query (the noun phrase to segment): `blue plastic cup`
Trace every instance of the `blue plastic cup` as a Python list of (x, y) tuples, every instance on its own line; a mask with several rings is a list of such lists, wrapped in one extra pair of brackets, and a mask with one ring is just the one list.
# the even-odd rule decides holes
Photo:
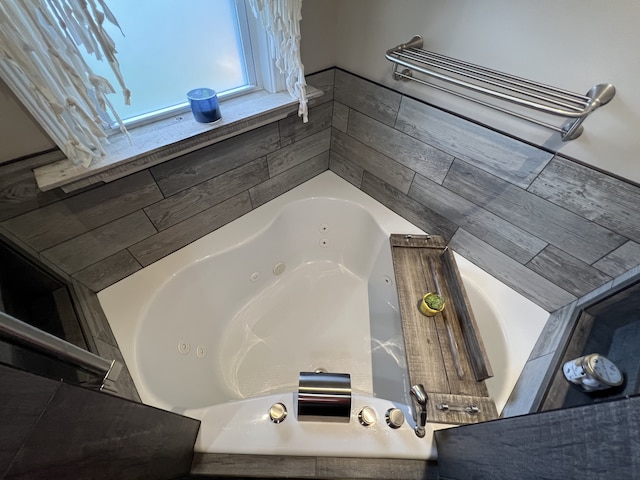
[(216, 92), (214, 90), (207, 88), (198, 88), (188, 92), (187, 95), (195, 120), (201, 123), (210, 123), (215, 122), (221, 119), (221, 114), (218, 100)]

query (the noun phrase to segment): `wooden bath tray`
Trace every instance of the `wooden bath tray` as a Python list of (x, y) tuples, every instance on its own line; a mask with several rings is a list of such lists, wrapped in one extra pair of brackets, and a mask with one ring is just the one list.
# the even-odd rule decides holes
[[(406, 351), (409, 376), (411, 384), (423, 384), (429, 397), (427, 418), (429, 422), (459, 424), (475, 423), (499, 418), (494, 402), (490, 399), (484, 380), (493, 375), (477, 325), (452, 252), (440, 236), (392, 234), (390, 240)], [(443, 312), (431, 317), (424, 316), (417, 306), (426, 292), (438, 292), (446, 299), (446, 306)], [(474, 413), (456, 411), (456, 407), (478, 406), (480, 412)], [(437, 408), (443, 404), (449, 405), (449, 409)]]

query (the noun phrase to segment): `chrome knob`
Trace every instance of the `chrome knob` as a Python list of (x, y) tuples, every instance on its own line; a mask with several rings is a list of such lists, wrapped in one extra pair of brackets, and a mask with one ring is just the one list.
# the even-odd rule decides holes
[(400, 428), (403, 424), (405, 420), (404, 415), (400, 409), (396, 408), (391, 408), (385, 413), (385, 418), (388, 426), (394, 429)]
[(360, 411), (358, 415), (358, 419), (360, 423), (364, 426), (371, 426), (375, 424), (377, 420), (377, 416), (374, 408), (368, 406), (364, 406)]
[(278, 424), (285, 420), (287, 415), (287, 411), (286, 406), (282, 403), (276, 403), (272, 405), (269, 411), (269, 415), (270, 419), (273, 423)]

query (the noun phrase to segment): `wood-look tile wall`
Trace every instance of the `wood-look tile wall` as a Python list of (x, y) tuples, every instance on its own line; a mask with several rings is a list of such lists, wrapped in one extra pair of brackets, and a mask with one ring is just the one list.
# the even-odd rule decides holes
[[(71, 278), (97, 292), (233, 220), (303, 182), (328, 169), (333, 102), (330, 92), (312, 104), (309, 123), (304, 124), (294, 115), (110, 183), (73, 194), (38, 192), (31, 172), (39, 160), (23, 161), (0, 168), (0, 233), (67, 278)], [(333, 83), (333, 72), (317, 76), (318, 87)]]
[(27, 161), (0, 168), (0, 234), (17, 242), (54, 268), (96, 292), (208, 233), (328, 168), (425, 230), (445, 237), (455, 250), (547, 310), (554, 311), (640, 264), (640, 188), (633, 185), (442, 111), (335, 68), (309, 77), (308, 82), (326, 93), (312, 108), (309, 124), (302, 124), (295, 115), (113, 182), (74, 195), (38, 192), (28, 171), (35, 166)]
[(331, 139), (330, 169), (426, 231), (444, 236), (455, 250), (551, 313), (640, 264), (640, 188), (562, 157), (511, 138), (340, 70), (335, 70), (333, 131)]

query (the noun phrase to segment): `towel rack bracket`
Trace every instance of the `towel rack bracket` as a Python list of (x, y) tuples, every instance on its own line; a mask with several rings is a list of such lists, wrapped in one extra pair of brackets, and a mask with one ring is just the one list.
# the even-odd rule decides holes
[(605, 105), (611, 101), (614, 97), (616, 92), (615, 88), (612, 84), (606, 83), (601, 83), (603, 84), (598, 84), (593, 87), (587, 92), (586, 96), (590, 98), (594, 102), (600, 103), (596, 106), (601, 106)]
[(393, 76), (394, 80), (401, 81), (410, 81), (413, 76), (412, 70), (408, 68), (403, 69), (403, 70), (398, 73), (397, 68), (398, 64), (394, 64), (393, 72)]
[(582, 124), (586, 118), (593, 110), (610, 102), (614, 97), (616, 92), (615, 87), (611, 84), (604, 83), (595, 85), (585, 94), (589, 99), (587, 106), (583, 115), (577, 118), (567, 120), (562, 126), (561, 136), (563, 141), (569, 141), (578, 138), (582, 133), (584, 129)]

